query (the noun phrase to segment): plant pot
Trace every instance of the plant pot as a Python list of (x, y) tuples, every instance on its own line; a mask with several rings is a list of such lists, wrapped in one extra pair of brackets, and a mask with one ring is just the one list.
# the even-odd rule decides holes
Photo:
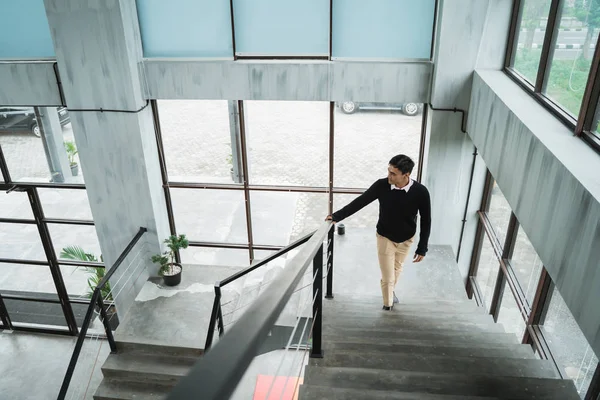
[[(119, 325), (119, 320), (116, 307), (114, 303), (105, 303), (105, 305), (107, 317), (109, 321), (109, 325), (111, 329), (111, 331), (115, 331)], [(100, 309), (98, 305), (96, 305), (95, 310), (95, 311), (98, 316), (99, 319), (100, 317)]]
[(78, 176), (79, 169), (78, 164), (74, 164), (70, 166), (71, 170), (73, 176)]
[(163, 280), (165, 285), (168, 286), (175, 286), (179, 284), (181, 282), (182, 268), (181, 264), (177, 263), (173, 264), (171, 264), (173, 267), (175, 273), (172, 275), (167, 274), (163, 273)]

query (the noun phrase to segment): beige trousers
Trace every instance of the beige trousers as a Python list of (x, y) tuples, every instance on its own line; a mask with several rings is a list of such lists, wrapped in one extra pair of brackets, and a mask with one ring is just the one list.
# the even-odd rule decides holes
[(414, 241), (414, 237), (402, 243), (397, 243), (392, 241), (387, 238), (377, 234), (377, 250), (382, 279), (381, 280), (381, 287), (384, 306), (393, 306), (393, 292), (401, 272), (406, 258)]

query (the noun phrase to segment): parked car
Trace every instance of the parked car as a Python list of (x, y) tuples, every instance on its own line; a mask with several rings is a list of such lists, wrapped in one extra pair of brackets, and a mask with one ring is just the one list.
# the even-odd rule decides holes
[(419, 103), (385, 103), (363, 102), (359, 102), (345, 101), (347, 102), (338, 103), (338, 107), (340, 107), (341, 111), (347, 114), (352, 114), (360, 110), (381, 110), (400, 111), (406, 115), (414, 116), (422, 112), (423, 105)]
[[(9, 131), (13, 132), (22, 131), (27, 131), (33, 134), (37, 137), (41, 137), (41, 133), (35, 116), (34, 109), (30, 107), (0, 107), (0, 131)], [(61, 125), (64, 126), (70, 122), (70, 117), (68, 111), (65, 107), (58, 107), (57, 111)]]

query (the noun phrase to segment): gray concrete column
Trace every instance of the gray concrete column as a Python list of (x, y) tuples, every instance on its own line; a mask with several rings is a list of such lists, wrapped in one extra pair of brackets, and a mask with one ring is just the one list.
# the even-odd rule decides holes
[(67, 154), (64, 146), (63, 133), (56, 107), (36, 107), (36, 117), (49, 167), (49, 171), (51, 175), (52, 182), (61, 183), (70, 181), (72, 176)]
[(141, 226), (148, 228), (145, 249), (141, 254), (137, 246), (119, 271), (129, 275), (138, 267), (134, 276), (121, 279), (117, 273), (113, 282), (114, 295), (120, 293), (116, 301), (120, 312), (125, 312), (149, 275), (156, 273), (156, 268), (149, 260), (150, 255), (161, 252), (161, 242), (170, 234), (161, 177), (151, 108), (147, 107), (139, 71), (142, 52), (135, 0), (108, 0), (88, 2), (77, 0), (44, 0), (54, 44), (65, 96), (71, 117), (74, 135), (77, 142), (81, 167), (85, 175), (85, 182), (100, 244), (106, 265), (112, 265)]
[[(431, 104), (436, 108), (469, 110), (473, 70), (480, 64), (488, 68), (501, 69), (508, 30), (508, 18), (511, 8), (512, 0), (440, 0), (434, 57), (434, 69), (431, 91)], [(460, 259), (461, 273), (466, 277), (477, 219), (476, 212), (480, 202), (485, 166), (480, 162), (475, 164), (474, 178), (469, 199), (469, 185), (473, 168), (473, 157), (474, 147), (467, 133), (461, 130), (462, 121), (460, 113), (432, 110), (427, 132), (428, 138), (425, 157), (427, 161), (424, 171), (424, 184), (430, 189), (432, 201), (432, 223), (431, 244), (451, 245), (456, 255), (461, 244)], [(466, 220), (463, 222), (467, 200), (469, 204)]]

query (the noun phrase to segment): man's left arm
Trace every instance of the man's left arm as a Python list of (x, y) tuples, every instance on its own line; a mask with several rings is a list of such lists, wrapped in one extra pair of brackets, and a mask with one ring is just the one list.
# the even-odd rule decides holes
[(415, 253), (414, 262), (420, 262), (426, 254), (428, 250), (428, 240), (430, 235), (431, 227), (431, 207), (430, 196), (428, 190), (424, 187), (424, 192), (419, 204), (420, 226), (420, 237), (416, 252)]

